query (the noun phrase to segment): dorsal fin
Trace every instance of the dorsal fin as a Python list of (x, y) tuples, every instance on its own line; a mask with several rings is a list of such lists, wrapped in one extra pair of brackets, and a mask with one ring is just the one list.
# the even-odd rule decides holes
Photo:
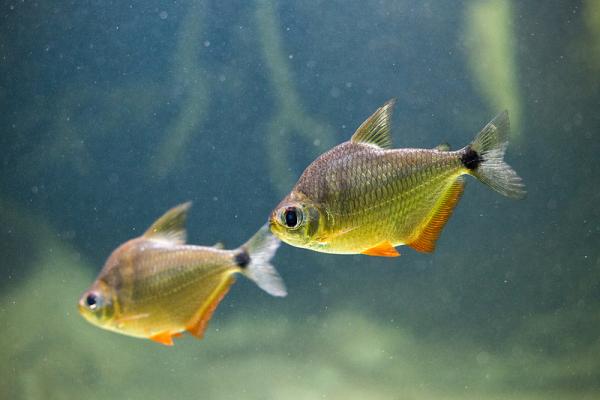
[(422, 226), (421, 231), (416, 239), (406, 245), (420, 252), (433, 252), (437, 240), (443, 228), (448, 221), (454, 209), (461, 197), (464, 190), (465, 183), (463, 177), (458, 177), (440, 197), (429, 219), (426, 224)]
[(391, 116), (395, 100), (391, 99), (386, 102), (383, 106), (379, 108), (365, 121), (361, 125), (352, 136), (351, 141), (355, 143), (366, 143), (378, 146), (379, 147), (385, 149), (391, 148), (392, 144), (391, 135)]
[(441, 151), (450, 151), (451, 149), (450, 145), (447, 143), (441, 143), (433, 149)]
[(166, 212), (165, 214), (153, 223), (143, 236), (147, 238), (166, 240), (175, 244), (184, 244), (186, 240), (186, 232), (185, 225), (187, 216), (187, 212), (191, 206), (191, 202), (186, 202), (175, 207)]

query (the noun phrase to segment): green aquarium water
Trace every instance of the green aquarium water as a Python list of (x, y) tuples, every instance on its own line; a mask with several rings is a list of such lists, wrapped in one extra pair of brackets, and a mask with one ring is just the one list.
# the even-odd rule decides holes
[[(421, 1), (408, 0), (326, 1), (39, 1), (13, 0), (0, 5), (0, 322), (0, 399), (274, 399), (386, 399), (393, 400), (490, 399), (600, 399), (600, 1), (523, 1), (509, 0)], [(392, 132), (394, 148), (431, 148), (446, 142), (455, 150), (467, 144), (485, 123), (506, 108), (512, 120), (507, 160), (524, 180), (528, 194), (522, 201), (504, 198), (470, 177), (463, 197), (430, 255), (400, 246), (401, 258), (323, 254), (282, 244), (273, 262), (287, 284), (287, 298), (271, 297), (241, 275), (218, 307), (202, 340), (184, 334), (172, 347), (99, 329), (80, 316), (76, 303), (118, 245), (143, 233), (167, 209), (185, 201), (194, 202), (187, 222), (189, 243), (237, 248), (258, 229), (316, 156), (347, 139), (369, 115), (391, 97), (396, 101)]]

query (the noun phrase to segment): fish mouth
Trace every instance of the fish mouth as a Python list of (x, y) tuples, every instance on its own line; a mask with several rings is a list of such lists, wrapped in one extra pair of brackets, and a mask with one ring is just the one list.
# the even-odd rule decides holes
[(276, 213), (277, 212), (273, 211), (270, 216), (268, 220), (268, 226), (272, 233), (275, 233), (278, 225), (276, 221)]
[(86, 296), (85, 294), (81, 296), (78, 302), (78, 310), (81, 315), (85, 316), (88, 311), (89, 311), (85, 304), (85, 300)]
[(83, 304), (83, 300), (80, 300), (78, 304), (78, 311), (81, 316), (87, 321), (92, 324), (97, 325), (96, 321), (95, 320), (91, 314), (88, 308)]
[(288, 243), (288, 241), (285, 228), (277, 219), (277, 213), (273, 212), (270, 217), (268, 221), (268, 225), (269, 229), (273, 235), (283, 242)]
[(78, 310), (81, 315), (84, 315), (85, 310), (85, 306), (82, 304), (82, 300), (80, 300), (78, 304)]

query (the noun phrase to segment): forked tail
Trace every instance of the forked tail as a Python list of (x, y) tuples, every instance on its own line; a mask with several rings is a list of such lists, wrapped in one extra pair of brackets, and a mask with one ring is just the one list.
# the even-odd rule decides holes
[(246, 243), (239, 248), (235, 256), (236, 262), (241, 269), (244, 275), (255, 282), (261, 289), (274, 296), (283, 297), (287, 295), (286, 287), (282, 279), (270, 261), (275, 254), (280, 244), (279, 240), (271, 234), (267, 225), (265, 225)]
[(469, 173), (499, 193), (505, 196), (518, 199), (526, 196), (525, 186), (521, 179), (513, 169), (504, 161), (505, 152), (508, 145), (509, 127), (509, 122), (508, 111), (505, 110), (488, 123), (475, 138), (473, 142), (464, 148), (462, 152), (461, 160), (463, 164), (469, 171)]

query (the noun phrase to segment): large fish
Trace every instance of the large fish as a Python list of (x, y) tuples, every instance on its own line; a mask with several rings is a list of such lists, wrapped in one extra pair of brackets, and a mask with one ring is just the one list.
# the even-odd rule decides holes
[(450, 151), (445, 145), (432, 149), (391, 149), (390, 118), (394, 101), (388, 101), (361, 125), (348, 142), (342, 143), (319, 157), (307, 167), (289, 195), (284, 198), (271, 214), (269, 222), (272, 232), (283, 241), (294, 246), (327, 253), (348, 254), (365, 254), (375, 256), (399, 256), (395, 246), (407, 245), (421, 252), (433, 252), (437, 238), (464, 191), (464, 175), (471, 175), (503, 195), (518, 199), (526, 195), (520, 178), (503, 159), (508, 141), (509, 123), (508, 114), (505, 110), (484, 127), (471, 144), (457, 151)]
[(95, 282), (82, 296), (79, 302), (79, 311), (89, 322), (105, 329), (140, 338), (148, 338), (166, 345), (173, 345), (173, 338), (186, 331), (201, 339), (208, 322), (217, 306), (234, 281), (234, 275), (239, 272), (254, 281), (260, 287), (273, 296), (286, 296), (286, 290), (282, 280), (269, 262), (279, 246), (279, 240), (271, 235), (265, 225), (245, 244), (234, 250), (226, 250), (215, 247), (186, 245), (185, 219), (191, 203), (185, 203), (170, 210), (159, 219), (140, 237), (130, 240), (119, 247), (111, 254)]

